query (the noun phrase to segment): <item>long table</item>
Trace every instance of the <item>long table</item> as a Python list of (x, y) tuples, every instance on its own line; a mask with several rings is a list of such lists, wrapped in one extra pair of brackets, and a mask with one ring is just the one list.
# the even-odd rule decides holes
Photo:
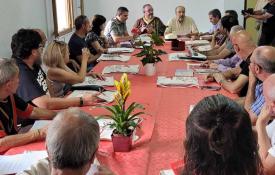
[[(194, 105), (204, 97), (219, 93), (232, 98), (237, 97), (224, 90), (216, 91), (206, 90), (202, 90), (196, 87), (188, 88), (164, 88), (156, 86), (157, 76), (173, 76), (176, 69), (181, 69), (186, 68), (186, 61), (180, 61), (168, 62), (168, 55), (161, 55), (163, 62), (157, 64), (157, 72), (156, 76), (149, 77), (144, 75), (144, 70), (139, 58), (132, 56), (131, 60), (126, 63), (110, 61), (100, 62), (94, 69), (95, 72), (102, 72), (103, 68), (108, 65), (119, 64), (138, 64), (142, 67), (138, 75), (128, 75), (130, 81), (132, 86), (132, 93), (128, 101), (129, 103), (134, 101), (144, 105), (146, 114), (140, 128), (137, 130), (137, 135), (141, 138), (134, 143), (131, 151), (126, 153), (114, 153), (112, 147), (112, 143), (107, 141), (101, 141), (97, 157), (101, 164), (105, 165), (112, 169), (116, 174), (123, 175), (158, 175), (161, 169), (170, 169), (170, 164), (183, 158), (184, 152), (183, 143), (185, 135), (185, 122), (188, 115), (190, 105)], [(45, 149), (44, 142), (38, 142), (22, 146), (13, 148), (7, 151), (6, 155), (16, 154), (28, 150), (41, 150)], [(82, 107), (83, 110), (93, 115), (107, 114), (105, 110), (92, 107)], [(157, 47), (171, 53), (169, 41), (163, 46)], [(121, 74), (116, 73), (111, 75), (118, 79), (120, 78)], [(139, 52), (138, 49), (132, 55)]]

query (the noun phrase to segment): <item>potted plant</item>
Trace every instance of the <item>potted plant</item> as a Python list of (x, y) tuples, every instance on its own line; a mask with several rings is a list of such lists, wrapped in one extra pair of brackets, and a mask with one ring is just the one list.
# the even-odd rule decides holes
[(113, 147), (115, 152), (126, 152), (130, 151), (132, 144), (132, 139), (133, 133), (135, 129), (138, 125), (140, 119), (138, 116), (145, 113), (141, 111), (134, 113), (135, 109), (139, 109), (144, 110), (144, 107), (140, 104), (133, 102), (127, 107), (126, 104), (128, 98), (131, 92), (131, 84), (129, 80), (128, 79), (127, 74), (124, 73), (121, 78), (120, 81), (115, 81), (115, 85), (117, 90), (117, 93), (115, 97), (115, 104), (111, 106), (102, 106), (106, 109), (112, 114), (108, 115), (104, 115), (104, 117), (108, 117), (112, 119), (113, 121), (110, 125), (110, 127), (115, 129), (114, 130), (112, 135), (112, 139)]
[(164, 42), (162, 38), (160, 38), (157, 34), (153, 33), (151, 36), (152, 41), (151, 44), (147, 45), (149, 44), (142, 43), (142, 51), (134, 56), (140, 57), (144, 57), (141, 60), (141, 61), (145, 69), (145, 73), (147, 76), (151, 76), (155, 75), (156, 71), (156, 63), (162, 61), (160, 57), (159, 56), (167, 53), (159, 49), (155, 49), (154, 47), (155, 45), (159, 46), (163, 45)]

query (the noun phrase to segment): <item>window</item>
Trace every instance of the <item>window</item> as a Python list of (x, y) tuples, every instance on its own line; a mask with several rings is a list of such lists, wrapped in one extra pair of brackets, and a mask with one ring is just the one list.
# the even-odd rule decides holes
[(74, 6), (75, 6), (80, 9), (82, 15), (83, 13), (83, 0), (52, 0), (53, 11), (54, 27), (54, 35), (56, 36), (60, 36), (65, 34), (71, 32), (74, 26), (74, 16), (75, 16), (74, 12), (75, 10)]

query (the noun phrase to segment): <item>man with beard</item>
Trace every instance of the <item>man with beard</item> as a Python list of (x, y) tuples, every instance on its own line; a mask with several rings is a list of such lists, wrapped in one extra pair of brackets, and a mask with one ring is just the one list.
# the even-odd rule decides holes
[(159, 35), (163, 36), (164, 32), (166, 27), (160, 19), (160, 18), (154, 16), (153, 9), (152, 5), (150, 4), (145, 4), (143, 7), (143, 9), (144, 17), (141, 18), (137, 20), (133, 27), (133, 28), (137, 28), (141, 34), (146, 34), (144, 33), (151, 34), (154, 32), (158, 34)]
[(17, 33), (13, 35), (11, 44), (12, 52), (12, 57), (16, 59), (16, 62), (19, 68), (19, 86), (17, 90), (17, 95), (21, 98), (26, 102), (38, 107), (50, 109), (62, 109), (74, 106), (93, 105), (97, 99), (96, 95), (89, 94), (79, 98), (52, 98), (48, 95), (48, 91), (46, 79), (46, 75), (42, 69), (40, 65), (41, 61), (41, 54), (43, 51), (42, 39), (38, 32), (30, 29), (20, 29)]
[(185, 16), (185, 7), (181, 6), (179, 6), (175, 8), (176, 16), (170, 20), (169, 21), (167, 26), (168, 26), (165, 31), (165, 35), (172, 33), (176, 35), (185, 35), (189, 37), (195, 35), (197, 35), (199, 31), (198, 30), (196, 25), (194, 21), (191, 17), (187, 16)]

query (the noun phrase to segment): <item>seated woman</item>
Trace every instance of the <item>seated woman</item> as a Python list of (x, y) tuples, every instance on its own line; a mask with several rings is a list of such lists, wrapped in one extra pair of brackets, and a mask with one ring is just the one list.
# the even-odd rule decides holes
[(106, 53), (109, 45), (108, 44), (107, 38), (104, 36), (103, 32), (105, 27), (106, 19), (104, 16), (100, 15), (95, 15), (92, 20), (91, 22), (92, 24), (92, 28), (90, 32), (87, 35), (85, 39), (86, 42), (90, 51), (93, 55), (95, 55), (99, 53)]
[(53, 97), (61, 97), (65, 95), (68, 90), (69, 90), (71, 85), (83, 82), (85, 79), (86, 75), (89, 75), (95, 78), (99, 78), (102, 79), (103, 77), (97, 74), (91, 73), (92, 72), (86, 73), (87, 69), (87, 64), (89, 56), (90, 53), (88, 49), (86, 48), (82, 50), (82, 60), (79, 72), (77, 74), (68, 67), (66, 65), (69, 61), (69, 50), (68, 46), (65, 42), (59, 41), (54, 41), (50, 43), (46, 49), (43, 59), (43, 63), (46, 67), (47, 81), (50, 94)]
[(43, 139), (45, 139), (46, 133), (46, 128), (35, 130), (30, 131), (25, 133), (19, 134), (20, 129), (17, 125), (17, 121), (19, 118), (24, 119), (52, 119), (57, 113), (44, 109), (38, 108), (28, 104), (15, 94), (18, 87), (19, 81), (19, 69), (16, 64), (12, 59), (0, 59), (0, 154), (15, 146), (20, 146), (25, 144)]
[(252, 130), (252, 128), (249, 116), (245, 109), (232, 100), (222, 95), (215, 95), (204, 98), (196, 105), (188, 117), (186, 123), (185, 157), (184, 157), (185, 165), (183, 175), (253, 175), (263, 175), (263, 169), (258, 152), (257, 142)]

